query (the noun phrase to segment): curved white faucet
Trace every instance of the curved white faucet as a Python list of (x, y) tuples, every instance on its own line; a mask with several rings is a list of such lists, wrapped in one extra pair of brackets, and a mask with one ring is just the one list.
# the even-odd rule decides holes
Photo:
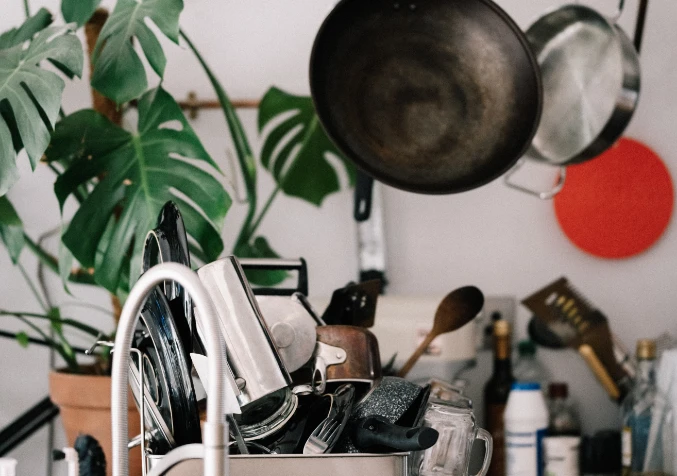
[(132, 289), (122, 311), (117, 331), (113, 356), (111, 402), (113, 453), (112, 467), (114, 476), (129, 476), (128, 439), (128, 377), (129, 353), (133, 334), (139, 313), (150, 291), (157, 285), (167, 280), (175, 281), (184, 287), (199, 310), (196, 316), (205, 332), (204, 338), (209, 358), (209, 393), (210, 397), (207, 407), (207, 419), (203, 429), (204, 461), (204, 476), (227, 476), (226, 450), (228, 441), (224, 404), (226, 364), (225, 347), (211, 300), (206, 290), (195, 273), (187, 267), (176, 263), (164, 263), (153, 267), (143, 274)]

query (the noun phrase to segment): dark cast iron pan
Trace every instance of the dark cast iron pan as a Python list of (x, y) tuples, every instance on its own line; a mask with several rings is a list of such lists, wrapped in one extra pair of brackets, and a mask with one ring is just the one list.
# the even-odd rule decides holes
[(508, 170), (526, 150), (538, 125), (543, 100), (539, 68), (523, 33), (507, 14), (490, 0), (341, 0), (324, 21), (315, 40), (310, 63), (311, 92), (320, 121), (336, 145), (363, 170), (380, 181), (398, 188), (419, 193), (438, 194), (461, 192), (486, 184)]

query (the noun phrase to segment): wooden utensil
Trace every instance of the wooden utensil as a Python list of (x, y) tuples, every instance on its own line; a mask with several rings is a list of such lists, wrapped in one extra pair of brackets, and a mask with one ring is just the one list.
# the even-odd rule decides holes
[(634, 370), (627, 351), (617, 344), (610, 330), (608, 320), (584, 295), (568, 282), (566, 278), (562, 277), (522, 301), (538, 317), (534, 318), (561, 340), (563, 345), (577, 349), (585, 360), (609, 395), (620, 402), (631, 388)]
[(437, 336), (456, 330), (460, 328), (469, 322), (479, 313), (483, 306), (484, 302), (484, 297), (482, 292), (477, 288), (473, 286), (465, 286), (457, 289), (449, 293), (441, 302), (436, 311), (432, 330), (429, 333), (398, 373), (398, 377), (405, 377), (421, 356), (425, 350)]

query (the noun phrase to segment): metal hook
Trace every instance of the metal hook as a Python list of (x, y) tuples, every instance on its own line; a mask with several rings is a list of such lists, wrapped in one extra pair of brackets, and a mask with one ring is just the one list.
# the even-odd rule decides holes
[(114, 348), (114, 342), (103, 340), (101, 340), (104, 335), (104, 334), (100, 332), (97, 336), (95, 342), (89, 349), (85, 350), (85, 354), (90, 356), (93, 355), (97, 347), (102, 346), (110, 348)]

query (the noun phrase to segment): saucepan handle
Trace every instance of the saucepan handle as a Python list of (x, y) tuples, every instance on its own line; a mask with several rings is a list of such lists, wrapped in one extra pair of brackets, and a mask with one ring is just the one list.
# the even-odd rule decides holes
[(295, 259), (263, 258), (240, 258), (239, 262), (244, 271), (252, 270), (275, 271), (297, 271), (298, 275), (296, 288), (278, 288), (256, 287), (252, 288), (254, 295), (277, 296), (292, 296), (296, 291), (308, 296), (308, 275), (306, 262), (303, 258)]
[(493, 452), (493, 440), (489, 432), (484, 429), (478, 428), (476, 439), (484, 440), (485, 444), (485, 453), (483, 462), (482, 466), (480, 470), (475, 476), (484, 476), (487, 474), (491, 460)]
[(563, 188), (566, 176), (566, 170), (564, 166), (559, 166), (559, 169), (557, 181), (551, 190), (544, 191), (536, 190), (511, 181), (512, 176), (524, 165), (524, 159), (520, 159), (504, 176), (504, 183), (509, 187), (514, 189), (537, 197), (542, 200), (549, 200), (555, 197)]
[(312, 371), (311, 383), (311, 387), (313, 391), (317, 396), (323, 394), (326, 389), (327, 378), (326, 374), (327, 370), (327, 364), (322, 356), (318, 356), (315, 361)]

